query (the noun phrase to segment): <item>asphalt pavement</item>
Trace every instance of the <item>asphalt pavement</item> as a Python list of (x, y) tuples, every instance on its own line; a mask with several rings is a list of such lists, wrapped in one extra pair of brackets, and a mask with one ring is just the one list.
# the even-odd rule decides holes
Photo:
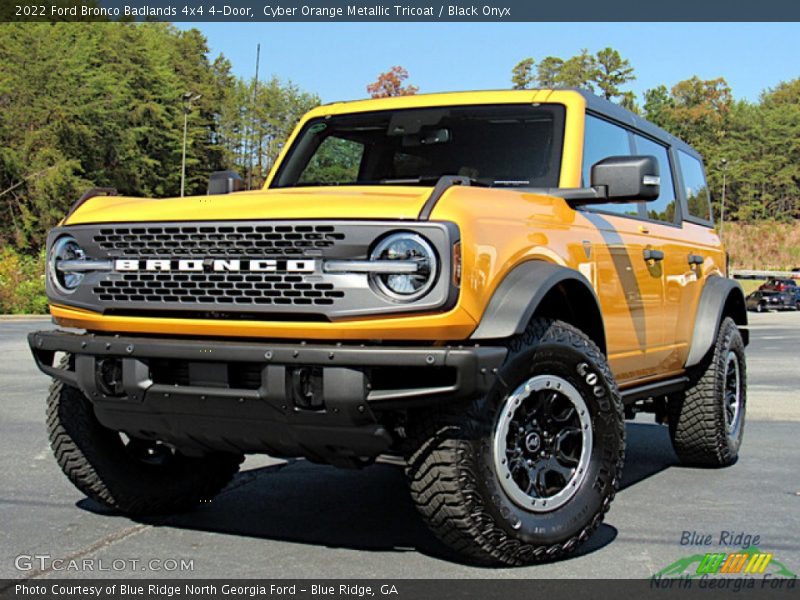
[[(628, 452), (622, 486), (603, 525), (577, 555), (560, 561), (517, 569), (484, 569), (453, 561), (420, 522), (409, 499), (400, 467), (380, 464), (360, 471), (345, 471), (297, 460), (288, 463), (264, 457), (249, 457), (234, 482), (213, 501), (188, 514), (155, 520), (136, 520), (110, 513), (84, 496), (67, 481), (52, 458), (45, 430), (44, 401), (49, 380), (35, 368), (24, 339), (27, 332), (51, 326), (48, 321), (0, 320), (0, 578), (102, 577), (283, 578), (604, 578), (647, 577), (686, 555), (707, 550), (680, 544), (688, 533), (713, 536), (713, 551), (733, 551), (734, 546), (717, 545), (721, 535), (742, 533), (794, 572), (800, 574), (800, 401), (797, 394), (800, 329), (800, 312), (751, 315), (751, 344), (748, 350), (749, 386), (746, 431), (738, 463), (721, 471), (679, 467), (665, 427), (653, 424), (649, 415), (628, 424)], [(69, 570), (54, 570), (53, 559), (68, 559), (56, 564)]]

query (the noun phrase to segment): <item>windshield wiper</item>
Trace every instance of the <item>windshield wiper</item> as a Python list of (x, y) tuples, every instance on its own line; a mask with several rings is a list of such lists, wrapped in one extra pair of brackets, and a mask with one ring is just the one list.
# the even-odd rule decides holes
[(531, 185), (529, 180), (507, 180), (495, 180), (493, 183), (494, 186), (501, 187), (527, 187)]
[(483, 187), (490, 187), (495, 183), (493, 179), (489, 178), (474, 178), (466, 176), (456, 175), (450, 175), (444, 174), (442, 175), (426, 175), (417, 177), (388, 179), (381, 179), (378, 183), (388, 185), (414, 185), (430, 183), (434, 184), (440, 181), (443, 177), (451, 177), (460, 179), (466, 181), (471, 185)]

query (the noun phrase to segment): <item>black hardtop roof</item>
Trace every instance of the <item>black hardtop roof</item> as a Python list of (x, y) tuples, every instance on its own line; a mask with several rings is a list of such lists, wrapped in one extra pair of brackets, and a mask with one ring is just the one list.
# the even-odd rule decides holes
[(648, 135), (696, 157), (702, 159), (701, 155), (690, 145), (644, 118), (617, 104), (596, 95), (583, 89), (569, 88), (573, 91), (580, 93), (586, 101), (587, 110), (604, 116), (638, 130)]

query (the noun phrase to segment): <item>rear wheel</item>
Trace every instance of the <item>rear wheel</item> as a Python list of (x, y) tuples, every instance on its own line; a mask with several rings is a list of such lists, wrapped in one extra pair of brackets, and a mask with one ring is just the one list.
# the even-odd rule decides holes
[(743, 340), (735, 322), (727, 316), (720, 325), (719, 332), (714, 346), (695, 374), (693, 384), (685, 391), (672, 397), (669, 403), (669, 425), (673, 446), (682, 463), (691, 465), (721, 467), (729, 465), (736, 461), (744, 430), (746, 402), (746, 366)]
[(508, 358), (489, 394), (467, 406), (457, 405), (446, 410), (418, 415), (410, 430), (418, 445), (409, 459), (407, 469), (413, 500), (429, 526), (448, 546), (472, 562), (487, 564), (518, 565), (560, 556), (576, 549), (598, 527), (614, 496), (621, 472), (624, 453), (624, 426), (620, 396), (603, 354), (582, 332), (562, 322), (535, 319), (525, 333), (510, 341)]
[(97, 420), (89, 400), (77, 389), (56, 381), (51, 386), (47, 404), (47, 427), (52, 448), (58, 464), (73, 484), (87, 496), (111, 508), (130, 514), (154, 514), (184, 511), (212, 498), (229, 482), (238, 470), (243, 457), (239, 455), (217, 453), (200, 458), (186, 457), (164, 443), (136, 439), (103, 427)]

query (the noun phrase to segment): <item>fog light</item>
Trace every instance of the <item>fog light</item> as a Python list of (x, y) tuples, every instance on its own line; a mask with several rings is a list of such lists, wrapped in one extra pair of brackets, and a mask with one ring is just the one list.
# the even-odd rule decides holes
[(118, 358), (99, 359), (96, 374), (96, 379), (98, 387), (103, 395), (114, 397), (119, 397), (124, 395), (122, 376), (122, 360)]

